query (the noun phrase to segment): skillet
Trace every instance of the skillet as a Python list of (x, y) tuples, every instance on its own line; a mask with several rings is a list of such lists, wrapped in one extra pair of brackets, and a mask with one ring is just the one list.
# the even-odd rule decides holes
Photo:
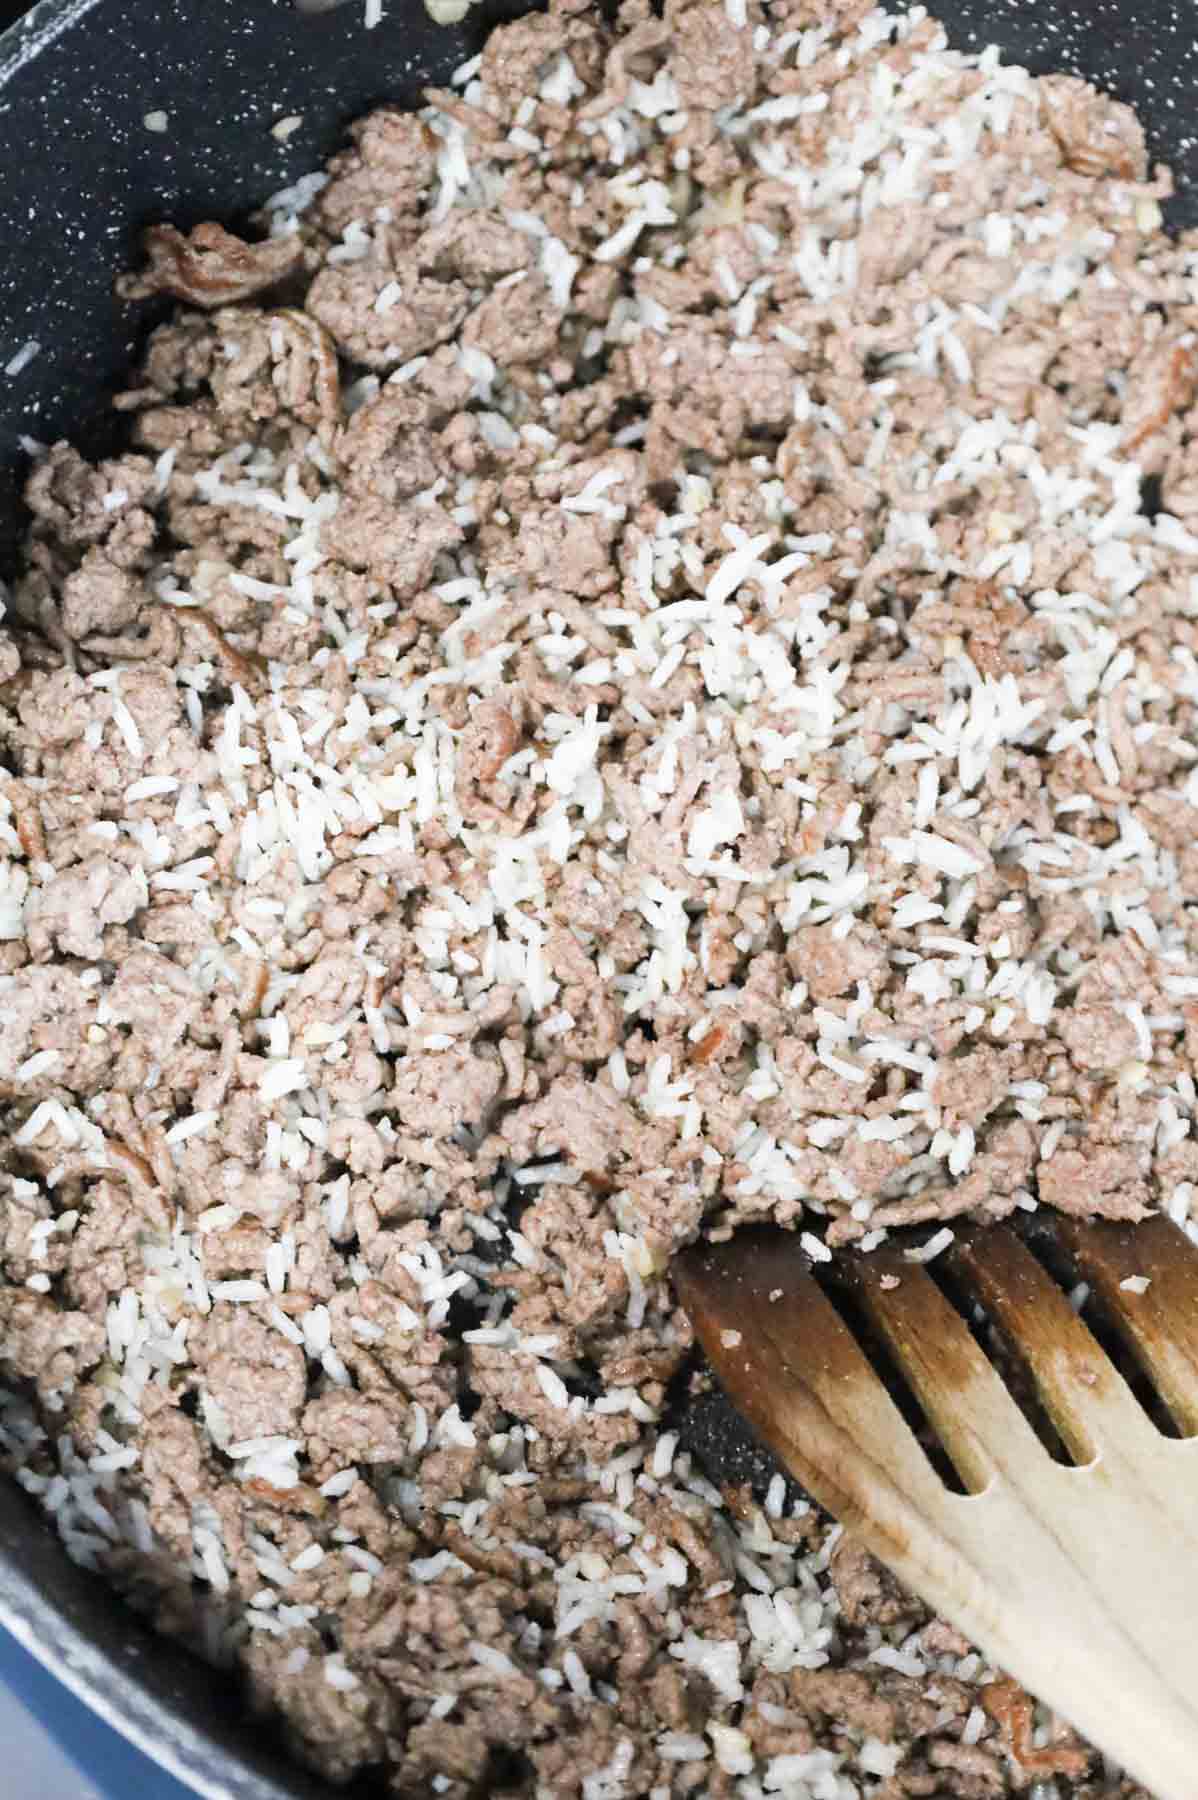
[[(31, 338), (42, 348), (17, 377), (0, 376), (0, 579), (11, 573), (21, 525), (20, 489), (29, 465), (20, 440), (70, 437), (91, 455), (116, 448), (119, 425), (105, 412), (107, 397), (122, 384), (142, 339), (166, 308), (122, 309), (112, 297), (113, 274), (136, 263), (139, 232), (148, 223), (166, 218), (185, 228), (207, 217), (234, 224), (261, 199), (320, 165), (342, 141), (347, 123), (383, 99), (411, 104), (479, 48), (490, 25), (531, 9), (521, 0), (485, 0), (460, 27), (436, 26), (419, 0), (386, 0), (382, 25), (365, 30), (361, 0), (304, 11), (291, 0), (43, 0), (0, 38), (0, 371)], [(333, 1800), (333, 1790), (292, 1765), (261, 1724), (250, 1721), (236, 1688), (142, 1626), (95, 1578), (74, 1566), (20, 1489), (0, 1481), (0, 1623), (110, 1723), (200, 1794), (230, 1800)], [(1173, 231), (1198, 226), (1198, 13), (1180, 0), (939, 0), (935, 8), (959, 49), (992, 43), (1034, 71), (1078, 73), (1138, 108), (1155, 158), (1172, 163), (1179, 190), (1164, 211)], [(670, 1423), (715, 1481), (768, 1480), (771, 1465), (718, 1395), (688, 1405)], [(298, 114), (302, 123), (285, 141), (272, 136), (270, 125)], [(166, 113), (166, 131), (147, 129), (146, 114)], [(0, 23), (21, 10), (0, 0)], [(369, 1786), (335, 1792), (370, 1800)]]

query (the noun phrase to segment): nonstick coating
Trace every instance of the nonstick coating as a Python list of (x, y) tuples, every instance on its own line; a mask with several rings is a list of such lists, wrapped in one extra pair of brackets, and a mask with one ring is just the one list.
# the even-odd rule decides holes
[[(361, 0), (319, 15), (301, 15), (288, 0), (46, 0), (0, 40), (0, 369), (32, 337), (43, 349), (16, 379), (0, 375), (0, 575), (11, 572), (26, 461), (18, 446), (22, 433), (47, 442), (66, 435), (95, 450), (114, 441), (104, 407), (156, 315), (152, 308), (124, 311), (112, 301), (112, 274), (135, 260), (138, 230), (151, 220), (237, 219), (266, 195), (318, 166), (340, 142), (347, 122), (382, 99), (411, 101), (477, 50), (489, 23), (530, 10), (519, 0), (488, 0), (460, 28), (435, 27), (418, 0), (385, 0), (385, 22), (373, 32), (363, 30)], [(18, 1488), (0, 1482), (0, 1620), (113, 1723), (201, 1793), (229, 1800), (333, 1800), (333, 1792), (292, 1768), (268, 1734), (247, 1722), (236, 1691), (134, 1621), (95, 1580), (73, 1566)], [(1154, 156), (1172, 163), (1180, 191), (1166, 211), (1173, 229), (1198, 221), (1198, 14), (1166, 0), (946, 0), (933, 7), (962, 49), (993, 42), (1035, 71), (1078, 72), (1139, 108)], [(769, 1464), (716, 1394), (673, 1421), (715, 1480), (760, 1480)], [(297, 113), (303, 124), (284, 144), (271, 137), (270, 124)], [(169, 115), (165, 135), (146, 130), (143, 117), (156, 109)], [(366, 1800), (369, 1787), (335, 1791)]]

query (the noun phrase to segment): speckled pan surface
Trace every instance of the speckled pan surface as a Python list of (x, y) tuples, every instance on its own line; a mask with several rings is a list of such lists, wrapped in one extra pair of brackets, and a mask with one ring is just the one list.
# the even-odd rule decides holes
[[(0, 573), (17, 531), (21, 434), (100, 441), (105, 398), (121, 378), (152, 315), (122, 312), (111, 298), (112, 273), (131, 259), (138, 228), (151, 219), (235, 218), (264, 196), (318, 165), (336, 144), (347, 121), (382, 98), (411, 99), (474, 51), (488, 21), (523, 10), (519, 4), (491, 5), (454, 31), (432, 26), (419, 0), (386, 0), (384, 25), (367, 34), (359, 0), (319, 16), (300, 16), (288, 0), (47, 0), (0, 42), (0, 369), (31, 338), (43, 348), (19, 377), (0, 376)], [(110, 1719), (203, 1793), (259, 1800), (321, 1794), (320, 1786), (287, 1769), (276, 1749), (240, 1719), (236, 1699), (181, 1654), (143, 1634), (90, 1579), (73, 1568), (16, 1490), (0, 1486), (0, 1619)], [(1189, 3), (1150, 5), (1143, 0), (951, 0), (937, 9), (963, 47), (993, 41), (1037, 71), (1062, 68), (1094, 79), (1141, 109), (1155, 154), (1174, 163), (1183, 191), (1171, 214), (1179, 226), (1198, 220), (1198, 13)], [(680, 1424), (694, 1449), (717, 1475), (734, 1474), (744, 1440), (710, 1402)], [(283, 143), (270, 126), (296, 114), (302, 123)], [(147, 129), (145, 116), (166, 113), (166, 131)]]

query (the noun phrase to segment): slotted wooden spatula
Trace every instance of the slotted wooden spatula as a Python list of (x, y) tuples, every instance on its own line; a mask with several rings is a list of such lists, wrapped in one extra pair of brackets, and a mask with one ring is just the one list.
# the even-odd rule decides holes
[[(1159, 1429), (1055, 1279), (1019, 1235), (1003, 1226), (960, 1235), (934, 1270), (891, 1250), (837, 1258), (835, 1280), (821, 1264), (819, 1281), (791, 1233), (751, 1231), (689, 1253), (675, 1266), (680, 1297), (726, 1393), (798, 1481), (918, 1595), (1162, 1800), (1198, 1798), (1198, 1434), (1198, 1389), (1198, 1252), (1174, 1224), (1156, 1217), (1135, 1227), (1061, 1222), (1056, 1236), (1183, 1436)], [(966, 1491), (950, 1490), (857, 1341), (864, 1322), (898, 1367)], [(983, 1346), (989, 1332), (1006, 1342), (1074, 1466), (1053, 1458)]]

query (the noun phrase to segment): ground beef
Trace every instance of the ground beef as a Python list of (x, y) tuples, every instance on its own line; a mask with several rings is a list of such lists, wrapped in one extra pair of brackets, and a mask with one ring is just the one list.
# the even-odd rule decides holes
[(505, 365), (535, 364), (550, 356), (557, 344), (562, 322), (562, 313), (551, 304), (543, 284), (538, 280), (522, 277), (513, 284), (497, 288), (472, 312), (463, 329), (463, 343)]
[(341, 354), (372, 369), (388, 371), (449, 338), (468, 311), (469, 292), (461, 282), (432, 280), (410, 271), (405, 278), (393, 265), (373, 263), (323, 269), (313, 282), (307, 303), (313, 317), (326, 328)]
[(627, 0), (616, 19), (559, 1), (490, 35), (480, 61), (417, 115), (384, 106), (360, 122), (297, 218), (281, 196), (251, 243), (212, 225), (154, 228), (126, 293), (179, 296), (118, 403), (130, 447), (96, 464), (65, 443), (38, 454), (27, 486), (30, 526), (0, 657), (0, 1459), (51, 1512), (69, 1548), (166, 1630), (241, 1671), (251, 1700), (325, 1776), (407, 1797), (680, 1800), (687, 1795), (990, 1799), (1051, 1779), (1061, 1800), (1134, 1795), (752, 1452), (753, 1488), (701, 1447), (705, 1378), (668, 1274), (680, 1246), (765, 1220), (868, 1250), (899, 1230), (1034, 1211), (1189, 1218), (1197, 1185), (1198, 881), (1193, 595), (1198, 507), (1192, 247), (1169, 242), (1136, 119), (1077, 81), (949, 54), (935, 21), (791, 1)]
[(437, 140), (425, 122), (413, 114), (383, 106), (350, 128), (355, 147), (338, 154), (329, 165), (329, 181), (317, 198), (315, 212), (322, 225), (337, 237), (351, 220), (373, 219), (381, 206), (401, 221), (419, 202), (423, 193), (433, 183)]
[(144, 879), (103, 854), (93, 856), (47, 881), (27, 911), (29, 949), (35, 957), (46, 957), (56, 952), (88, 959), (98, 958), (104, 950), (104, 926), (130, 921), (145, 901)]
[(282, 1337), (276, 1328), (231, 1305), (215, 1307), (196, 1332), (189, 1334), (189, 1349), (204, 1394), (219, 1407), (229, 1439), (236, 1441), (291, 1433), (298, 1423), (308, 1386), (303, 1351)]
[(104, 1337), (103, 1329), (89, 1313), (69, 1310), (40, 1295), (11, 1288), (0, 1297), (0, 1326), (3, 1364), (14, 1374), (35, 1385), (40, 1393), (61, 1406), (60, 1394), (72, 1381), (95, 1366), (103, 1353)]
[(295, 238), (281, 237), (254, 244), (246, 243), (214, 222), (203, 222), (186, 235), (169, 225), (154, 225), (145, 232), (146, 270), (120, 278), (117, 289), (125, 299), (144, 299), (161, 293), (206, 308), (242, 301), (276, 285), (299, 265), (303, 249)]
[(384, 498), (356, 500), (347, 497), (323, 532), (324, 548), (351, 568), (362, 568), (402, 599), (413, 597), (423, 589), (433, 574), (438, 556), (461, 541), (463, 531), (452, 518), (436, 505), (400, 510)]
[(112, 562), (100, 552), (94, 549), (87, 552), (79, 569), (65, 579), (62, 591), (62, 620), (64, 629), (74, 640), (82, 640), (99, 633), (118, 634), (126, 630), (136, 621), (143, 603), (143, 594), (128, 572)]
[(29, 1092), (31, 1077), (17, 1074), (30, 1057), (48, 1051), (55, 1053), (43, 1076), (31, 1078), (38, 1098), (60, 1083), (75, 1091), (86, 1092), (103, 1088), (113, 1052), (107, 1033), (95, 1023), (99, 995), (94, 987), (85, 987), (69, 965), (28, 965), (0, 981), (0, 1004), (4, 1012), (4, 1029), (0, 1037), (0, 1090), (8, 1100)]

